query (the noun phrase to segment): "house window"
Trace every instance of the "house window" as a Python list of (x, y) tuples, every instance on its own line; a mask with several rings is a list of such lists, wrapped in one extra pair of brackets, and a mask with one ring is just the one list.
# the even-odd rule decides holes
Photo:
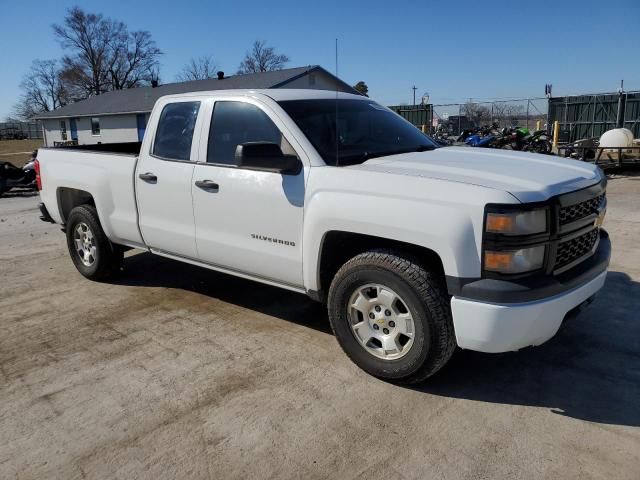
[(61, 139), (64, 141), (68, 140), (67, 139), (67, 133), (66, 124), (65, 120), (61, 120), (60, 123), (60, 127)]
[(91, 120), (91, 125), (92, 135), (97, 136), (101, 135), (100, 126), (100, 119), (96, 117), (92, 117)]

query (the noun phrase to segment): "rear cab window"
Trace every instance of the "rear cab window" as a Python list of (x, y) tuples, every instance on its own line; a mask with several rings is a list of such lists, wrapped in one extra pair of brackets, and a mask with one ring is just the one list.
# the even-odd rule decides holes
[(152, 150), (152, 155), (168, 160), (189, 161), (191, 156), (191, 149), (195, 127), (200, 105), (200, 101), (194, 101), (190, 102), (182, 102), (170, 103), (164, 106), (159, 119)]
[(207, 151), (207, 163), (223, 165), (237, 165), (235, 154), (238, 146), (245, 143), (258, 142), (266, 142), (278, 144), (284, 154), (297, 156), (295, 151), (275, 124), (263, 110), (250, 103), (239, 101), (215, 101), (209, 132)]

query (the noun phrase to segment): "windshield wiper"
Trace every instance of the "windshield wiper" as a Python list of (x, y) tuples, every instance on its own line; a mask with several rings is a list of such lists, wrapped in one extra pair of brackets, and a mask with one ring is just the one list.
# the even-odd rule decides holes
[(411, 150), (417, 152), (430, 151), (435, 149), (438, 148), (437, 146), (433, 145), (420, 145), (413, 150)]

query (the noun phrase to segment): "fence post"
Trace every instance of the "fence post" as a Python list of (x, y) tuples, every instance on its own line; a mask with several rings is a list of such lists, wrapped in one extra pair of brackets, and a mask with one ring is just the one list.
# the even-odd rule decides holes
[(618, 107), (616, 123), (616, 128), (623, 128), (624, 126), (625, 109), (626, 99), (626, 94), (622, 91), (620, 91), (618, 101)]
[(557, 147), (558, 143), (559, 133), (559, 122), (557, 119), (555, 122), (554, 120), (553, 133), (553, 146), (554, 148)]

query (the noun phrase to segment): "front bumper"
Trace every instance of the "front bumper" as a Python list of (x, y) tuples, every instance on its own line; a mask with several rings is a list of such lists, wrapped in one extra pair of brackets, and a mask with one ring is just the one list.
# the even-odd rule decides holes
[(482, 288), (467, 289), (475, 294), (482, 293), (482, 299), (453, 295), (451, 302), (452, 313), (457, 342), (461, 348), (493, 353), (512, 351), (529, 346), (540, 345), (555, 335), (567, 314), (590, 299), (604, 284), (606, 278), (611, 249), (609, 238), (604, 233), (596, 253), (582, 268), (576, 267), (574, 272), (563, 274), (563, 282), (555, 278), (552, 283), (524, 287), (506, 282), (482, 282)]
[(555, 335), (567, 313), (588, 300), (604, 285), (607, 272), (605, 271), (586, 284), (573, 290), (549, 299), (517, 304), (497, 304), (485, 303), (453, 297), (451, 304), (457, 343), (462, 348), (491, 353), (514, 351), (529, 346), (540, 345)]

